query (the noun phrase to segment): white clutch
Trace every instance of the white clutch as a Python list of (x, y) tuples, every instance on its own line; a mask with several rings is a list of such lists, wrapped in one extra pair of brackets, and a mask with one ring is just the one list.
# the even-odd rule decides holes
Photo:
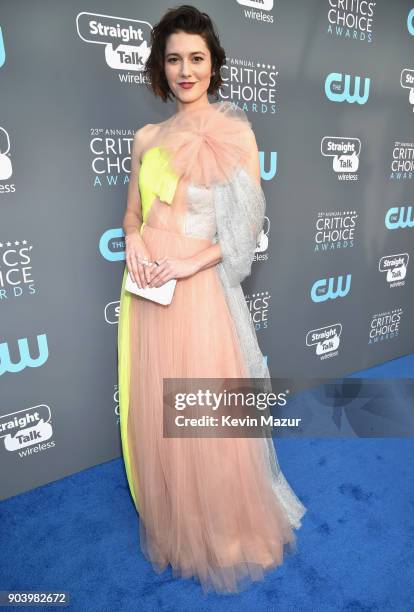
[(176, 284), (176, 279), (171, 279), (163, 284), (161, 287), (147, 287), (139, 288), (137, 284), (133, 282), (128, 270), (125, 285), (125, 289), (137, 295), (151, 300), (164, 305), (167, 305), (171, 303)]

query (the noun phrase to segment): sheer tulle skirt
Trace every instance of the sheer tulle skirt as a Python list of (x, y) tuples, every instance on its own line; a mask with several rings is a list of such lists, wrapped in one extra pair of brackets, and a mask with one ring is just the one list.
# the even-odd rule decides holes
[[(263, 438), (163, 438), (163, 378), (247, 378), (247, 372), (239, 346), (235, 329), (215, 268), (210, 267), (186, 279), (178, 279), (172, 304), (164, 306), (130, 294), (128, 321), (129, 352), (119, 356), (128, 360), (129, 383), (127, 392), (123, 389), (123, 406), (128, 393), (128, 412), (121, 414), (121, 428), (124, 432), (123, 449), (128, 466), (130, 486), (133, 492), (140, 518), (139, 527), (141, 549), (156, 571), (161, 573), (170, 563), (174, 576), (199, 580), (205, 592), (233, 593), (244, 589), (252, 581), (263, 580), (265, 572), (281, 564), (285, 553), (293, 553), (296, 549), (296, 537), (280, 499), (272, 488), (266, 442)], [(210, 246), (210, 241), (161, 230), (145, 225), (143, 237), (153, 259), (166, 254), (179, 257), (188, 257)]]

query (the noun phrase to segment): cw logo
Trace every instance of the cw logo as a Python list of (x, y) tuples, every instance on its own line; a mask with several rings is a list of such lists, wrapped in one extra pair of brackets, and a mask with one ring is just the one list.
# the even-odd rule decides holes
[(108, 230), (102, 234), (99, 244), (99, 250), (103, 257), (109, 261), (117, 261), (125, 259), (125, 242), (124, 237), (125, 235), (121, 227)]
[(409, 12), (407, 18), (407, 27), (410, 34), (414, 36), (414, 8), (412, 8)]
[(365, 104), (368, 99), (370, 86), (370, 79), (365, 76), (363, 95), (360, 94), (361, 84), (361, 76), (355, 76), (354, 90), (351, 94), (351, 75), (333, 72), (328, 75), (325, 81), (325, 93), (328, 99), (334, 102), (341, 102), (345, 101), (351, 103), (357, 102), (359, 105)]
[(269, 170), (264, 170), (265, 162), (265, 152), (259, 151), (260, 164), (261, 170), (261, 178), (268, 181), (272, 179), (276, 176), (277, 170), (277, 152), (274, 151), (270, 152), (270, 162), (269, 166), (270, 166)]
[[(335, 299), (338, 297), (344, 297), (349, 293), (351, 285), (351, 274), (347, 274), (345, 287), (343, 289), (343, 283), (344, 277), (341, 275), (337, 277), (332, 277), (325, 279), (320, 279), (314, 283), (311, 289), (311, 297), (313, 302), (322, 302), (331, 299)], [(335, 290), (334, 286), (335, 280), (337, 278), (337, 285)]]
[(17, 363), (13, 363), (10, 355), (8, 343), (6, 342), (0, 344), (0, 376), (4, 374), (5, 372), (16, 373), (21, 371), (27, 367), (40, 367), (47, 361), (49, 353), (48, 352), (47, 338), (46, 334), (37, 335), (38, 351), (38, 358), (32, 358), (29, 351), (28, 342), (28, 338), (22, 338), (18, 339), (18, 343), (20, 359)]
[(4, 65), (6, 56), (5, 53), (4, 41), (1, 26), (0, 29), (0, 68)]
[(411, 205), (407, 207), (403, 206), (399, 207), (393, 207), (388, 210), (385, 216), (385, 226), (390, 230), (401, 228), (413, 228), (414, 226), (413, 208)]

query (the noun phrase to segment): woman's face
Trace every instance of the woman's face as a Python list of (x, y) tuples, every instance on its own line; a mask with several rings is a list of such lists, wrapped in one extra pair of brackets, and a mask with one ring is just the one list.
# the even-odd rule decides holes
[[(184, 103), (193, 102), (206, 95), (210, 82), (212, 70), (211, 55), (205, 40), (199, 34), (191, 34), (181, 31), (169, 35), (167, 39), (165, 54), (164, 67), (166, 77), (171, 90), (178, 100)], [(184, 87), (182, 83), (192, 83), (191, 86)]]

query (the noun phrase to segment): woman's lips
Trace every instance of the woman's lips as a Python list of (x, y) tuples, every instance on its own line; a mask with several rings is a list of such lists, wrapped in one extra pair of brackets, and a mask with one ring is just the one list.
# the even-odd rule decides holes
[(185, 88), (183, 89), (188, 89), (192, 88), (192, 86), (196, 83), (186, 82), (182, 82), (184, 83), (179, 83), (180, 87)]

